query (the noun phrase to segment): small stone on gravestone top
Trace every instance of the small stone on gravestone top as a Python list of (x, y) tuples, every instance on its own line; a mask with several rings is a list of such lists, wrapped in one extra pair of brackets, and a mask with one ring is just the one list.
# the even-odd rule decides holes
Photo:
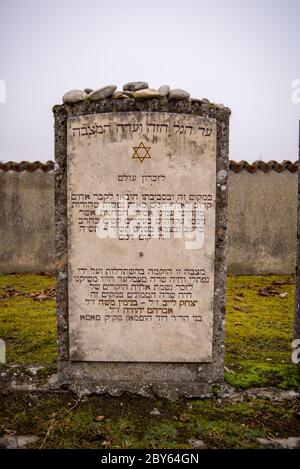
[(110, 97), (113, 95), (117, 88), (117, 86), (113, 85), (110, 85), (106, 86), (91, 92), (88, 96), (88, 99), (92, 101), (95, 101)]
[(168, 85), (161, 85), (163, 86), (159, 87), (158, 91), (160, 95), (160, 96), (165, 97), (169, 94), (170, 88)]
[(130, 82), (124, 85), (123, 87), (123, 91), (136, 91), (144, 89), (149, 88), (149, 87), (148, 83), (139, 81), (137, 82)]
[(86, 92), (81, 90), (72, 90), (64, 94), (63, 98), (63, 103), (74, 103), (76, 102), (85, 100), (87, 97), (88, 96)]
[(178, 100), (185, 100), (189, 99), (190, 95), (187, 91), (180, 89), (171, 89), (168, 95), (169, 99)]
[(161, 97), (160, 93), (156, 90), (151, 88), (149, 88), (145, 89), (139, 90), (134, 93), (134, 98), (145, 98), (143, 99), (152, 98), (157, 98)]

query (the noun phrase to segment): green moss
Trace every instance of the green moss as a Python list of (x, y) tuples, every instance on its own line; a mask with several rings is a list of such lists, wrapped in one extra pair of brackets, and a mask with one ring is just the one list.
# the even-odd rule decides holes
[(39, 275), (24, 274), (20, 275), (0, 275), (0, 293), (4, 293), (11, 288), (15, 290), (30, 293), (35, 293), (47, 288), (55, 286), (56, 283), (55, 276), (47, 275)]
[[(232, 422), (221, 420), (216, 420), (208, 421), (201, 418), (195, 421), (194, 432), (196, 432), (197, 438), (203, 440), (208, 447), (223, 448), (251, 448), (255, 447), (255, 444), (249, 436), (251, 430), (249, 426), (244, 423)], [(257, 432), (259, 436), (263, 436), (263, 431)]]
[[(6, 346), (7, 362), (13, 362), (22, 364), (35, 363), (50, 363), (55, 361), (57, 357), (55, 299), (49, 299), (39, 302), (25, 295), (29, 293), (37, 293), (55, 285), (55, 277), (36, 275), (11, 275), (9, 276), (0, 276), (0, 294), (1, 298), (0, 309), (0, 337), (5, 340)], [(5, 296), (8, 294), (12, 294), (12, 296)]]
[(287, 389), (291, 388), (297, 390), (300, 384), (298, 367), (292, 364), (288, 365), (277, 364), (273, 365), (244, 363), (244, 366), (240, 366), (241, 370), (237, 374), (225, 373), (225, 378), (228, 384), (242, 389), (259, 386), (276, 386), (283, 389)]
[[(40, 439), (35, 447), (57, 448), (192, 448), (192, 440), (202, 439), (208, 448), (247, 448), (258, 447), (256, 437), (284, 437), (297, 435), (300, 431), (300, 420), (294, 416), (294, 412), (300, 409), (298, 401), (275, 403), (260, 399), (249, 399), (242, 402), (212, 400), (189, 400), (183, 399), (177, 403), (175, 410), (173, 404), (163, 400), (153, 401), (128, 395), (121, 398), (114, 398), (106, 396), (93, 396), (80, 401), (70, 394), (56, 394), (13, 393), (0, 397), (0, 433), (31, 434), (37, 435)], [(161, 409), (161, 415), (157, 417), (150, 415), (150, 411), (154, 406)], [(99, 421), (95, 418), (103, 414), (104, 419)]]
[(23, 411), (24, 412), (18, 412), (14, 414), (14, 423), (18, 426), (26, 426), (29, 422), (30, 420), (27, 414)]
[(172, 447), (177, 436), (177, 430), (175, 426), (175, 423), (171, 422), (164, 422), (159, 424), (149, 425), (145, 432), (144, 437), (145, 441), (149, 444), (154, 447), (164, 447), (162, 448)]
[[(291, 363), (291, 344), (293, 337), (294, 305), (294, 286), (292, 276), (243, 276), (237, 277), (229, 276), (227, 286), (226, 334), (225, 353), (225, 362), (230, 371), (225, 373), (225, 378), (228, 383), (239, 388), (246, 388), (256, 386), (277, 386), (283, 388), (297, 388), (300, 384), (298, 367)], [(288, 295), (282, 298), (278, 296), (261, 296), (259, 291), (270, 286), (275, 293)]]
[(267, 437), (276, 434), (278, 435), (281, 431), (287, 435), (287, 429), (295, 424), (298, 426), (298, 422), (291, 410), (293, 403), (286, 404), (288, 407), (282, 404), (274, 404), (269, 401), (260, 399), (248, 399), (241, 402), (237, 402), (213, 400), (194, 400), (188, 404), (188, 423), (186, 429), (189, 435), (196, 439), (200, 439), (204, 441), (208, 447), (225, 448), (252, 448), (257, 447), (256, 437)]
[(53, 364), (54, 365), (50, 364), (52, 365), (47, 365), (37, 369), (37, 375), (40, 377), (46, 377), (46, 378), (50, 375), (56, 372), (57, 371), (57, 367)]
[(221, 386), (217, 384), (214, 384), (212, 387), (212, 391), (214, 395), (217, 395), (221, 390)]
[[(239, 421), (240, 417), (251, 419), (256, 415), (265, 416), (276, 413), (278, 417), (283, 418), (286, 414), (286, 408), (282, 405), (275, 406), (271, 401), (260, 399), (249, 399), (251, 398), (238, 402), (211, 400), (194, 400), (190, 402), (188, 406), (190, 415), (202, 416), (205, 420), (216, 419), (221, 419), (224, 421)], [(293, 414), (289, 413), (289, 418), (294, 418)]]

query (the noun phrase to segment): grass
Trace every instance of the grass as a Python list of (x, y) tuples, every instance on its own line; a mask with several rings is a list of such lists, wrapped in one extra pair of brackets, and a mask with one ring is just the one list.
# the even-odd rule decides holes
[[(225, 359), (228, 370), (225, 374), (226, 381), (233, 386), (240, 388), (247, 388), (255, 386), (276, 386), (282, 388), (297, 388), (299, 384), (299, 368), (291, 363), (291, 344), (293, 337), (294, 307), (294, 285), (292, 276), (245, 276), (237, 277), (229, 276), (227, 287), (226, 337), (225, 350)], [(271, 296), (261, 296), (261, 294), (268, 294)]]
[[(271, 385), (286, 389), (299, 387), (299, 368), (291, 363), (291, 346), (293, 325), (294, 284), (292, 276), (243, 276), (239, 277), (229, 276), (227, 288), (227, 302), (225, 358), (226, 366), (225, 379), (231, 385), (237, 388), (245, 388)], [(51, 298), (39, 301), (30, 296), (55, 286), (55, 278), (47, 275), (10, 275), (0, 277), (0, 338), (5, 339), (7, 351), (7, 362), (12, 363), (41, 363), (50, 364), (55, 362), (57, 356), (56, 345), (56, 325), (55, 300)], [(262, 296), (258, 293), (263, 290), (271, 296)]]
[[(159, 400), (152, 400), (136, 396), (126, 395), (119, 398), (97, 396), (76, 400), (70, 393), (53, 395), (28, 393), (5, 395), (0, 404), (0, 434), (37, 435), (40, 440), (33, 446), (47, 448), (148, 448), (152, 449), (161, 448), (192, 448), (194, 440), (202, 440), (207, 448), (258, 448), (257, 437), (274, 438), (300, 435), (300, 421), (296, 414), (300, 410), (299, 401), (291, 401), (283, 403), (272, 403), (261, 399), (239, 402), (211, 400), (181, 400), (175, 403)], [(158, 416), (151, 416), (150, 411), (157, 406), (162, 413)]]
[(6, 346), (7, 362), (24, 364), (29, 363), (54, 363), (57, 357), (55, 299), (52, 298), (41, 301), (36, 300), (28, 295), (37, 293), (56, 285), (54, 276), (30, 275), (10, 275), (8, 276), (0, 276), (0, 338), (5, 339)]

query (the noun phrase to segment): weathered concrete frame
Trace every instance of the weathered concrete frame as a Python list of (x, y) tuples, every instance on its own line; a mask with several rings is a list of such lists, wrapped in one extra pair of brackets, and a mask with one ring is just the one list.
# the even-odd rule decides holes
[[(53, 109), (55, 120), (55, 198), (57, 279), (57, 317), (59, 360), (59, 380), (61, 384), (82, 395), (93, 392), (120, 395), (124, 392), (130, 392), (148, 396), (154, 395), (174, 399), (182, 396), (189, 397), (204, 397), (223, 386), (226, 289), (227, 265), (226, 261), (227, 239), (228, 160), (229, 148), (229, 123), (230, 109), (224, 107), (198, 101), (172, 101), (165, 98), (159, 99), (137, 100), (132, 99), (120, 100), (107, 99), (95, 102), (86, 101), (74, 104), (57, 105)], [(164, 112), (208, 117), (217, 120), (217, 164), (215, 259), (214, 300), (213, 349), (213, 361), (209, 363), (126, 363), (104, 362), (69, 362), (68, 310), (68, 237), (67, 214), (67, 119), (70, 117), (102, 113), (127, 112), (132, 111)]]

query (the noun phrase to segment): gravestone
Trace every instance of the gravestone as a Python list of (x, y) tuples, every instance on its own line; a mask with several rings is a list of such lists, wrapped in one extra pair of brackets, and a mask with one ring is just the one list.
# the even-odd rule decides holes
[(98, 392), (118, 395), (126, 391), (147, 395), (156, 395), (173, 398), (181, 396), (198, 397), (209, 395), (215, 386), (223, 384), (224, 336), (226, 289), (226, 257), (229, 109), (200, 100), (174, 100), (164, 97), (149, 99), (102, 99), (55, 106), (56, 205), (57, 302), (59, 360), (59, 381), (80, 393)]

